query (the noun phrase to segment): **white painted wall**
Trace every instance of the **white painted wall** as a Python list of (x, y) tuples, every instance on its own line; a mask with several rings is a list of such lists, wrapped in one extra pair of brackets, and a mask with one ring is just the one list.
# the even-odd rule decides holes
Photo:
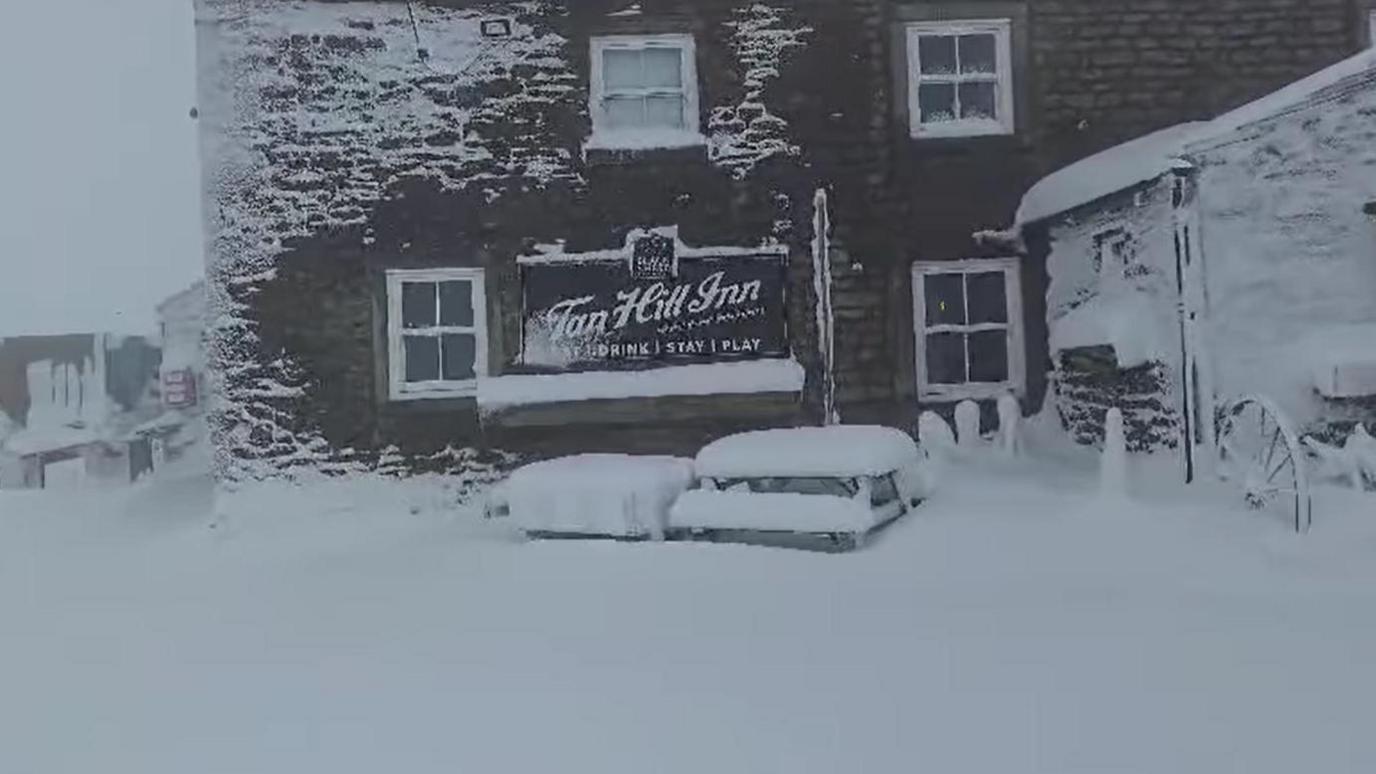
[(1345, 348), (1363, 349), (1376, 357), (1376, 227), (1362, 205), (1376, 199), (1376, 82), (1342, 99), (1310, 107), (1230, 137), (1228, 142), (1199, 152), (1201, 217), (1209, 311), (1206, 335), (1215, 370), (1216, 389), (1224, 399), (1253, 391), (1268, 395), (1302, 427), (1330, 409), (1313, 392), (1312, 364)]

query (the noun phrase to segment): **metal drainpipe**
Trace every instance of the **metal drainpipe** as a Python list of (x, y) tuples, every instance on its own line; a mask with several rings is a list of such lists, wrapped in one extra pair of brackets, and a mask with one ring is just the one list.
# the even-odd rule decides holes
[(1182, 396), (1182, 447), (1185, 457), (1185, 481), (1192, 484), (1195, 479), (1195, 452), (1193, 420), (1195, 415), (1194, 368), (1191, 352), (1186, 296), (1186, 276), (1190, 265), (1188, 230), (1183, 212), (1186, 201), (1186, 175), (1178, 168), (1173, 170), (1172, 189), (1172, 211), (1173, 241), (1176, 263), (1177, 316), (1178, 320), (1181, 361), (1180, 365)]

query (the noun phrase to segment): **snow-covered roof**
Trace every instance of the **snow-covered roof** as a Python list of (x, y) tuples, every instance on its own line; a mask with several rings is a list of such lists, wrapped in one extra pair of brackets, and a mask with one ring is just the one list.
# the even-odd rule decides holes
[(696, 463), (699, 476), (730, 478), (775, 477), (832, 477), (843, 478), (885, 474), (914, 464), (920, 459), (916, 443), (910, 436), (896, 429), (878, 426), (838, 426), (791, 428), (757, 431), (728, 436), (706, 446), (697, 454)]
[(1198, 135), (1190, 138), (1185, 152), (1194, 152), (1207, 147), (1235, 132), (1250, 125), (1292, 112), (1356, 89), (1376, 86), (1376, 48), (1369, 49), (1222, 115), (1207, 123)]
[(47, 427), (47, 428), (19, 430), (4, 441), (2, 449), (18, 456), (28, 456), (88, 445), (99, 440), (99, 434), (90, 428), (60, 427)]
[(1203, 122), (1192, 122), (1166, 128), (1105, 150), (1068, 166), (1044, 178), (1033, 186), (1024, 197), (1015, 218), (1018, 224), (1033, 223), (1138, 184), (1155, 179), (1172, 169), (1186, 143), (1207, 124)]
[(1376, 85), (1376, 49), (1365, 51), (1209, 121), (1185, 123), (1163, 129), (1102, 151), (1072, 164), (1042, 179), (1026, 193), (1016, 216), (1016, 224), (1024, 225), (1042, 220), (1158, 177), (1187, 161), (1189, 154), (1208, 148), (1247, 126), (1306, 107), (1335, 93), (1345, 93), (1349, 89)]

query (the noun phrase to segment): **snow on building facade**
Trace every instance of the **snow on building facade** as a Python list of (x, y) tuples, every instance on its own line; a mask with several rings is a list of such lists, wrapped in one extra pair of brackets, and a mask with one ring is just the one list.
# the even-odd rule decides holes
[(423, 456), (451, 447), (686, 452), (732, 429), (841, 420), (911, 425), (921, 409), (1014, 392), (1028, 411), (1040, 406), (1048, 368), (1042, 270), (1006, 242), (971, 235), (1009, 221), (1026, 186), (1050, 169), (1152, 129), (1233, 107), (1358, 49), (1367, 37), (1357, 0), (1244, 0), (1219, 10), (1182, 0), (1111, 8), (1096, 0), (853, 0), (658, 0), (375, 2), (199, 0), (197, 17), (213, 348), (223, 473), (250, 476), (297, 464), (376, 461), (387, 448)]
[(52, 335), (0, 338), (0, 488), (50, 488), (81, 485), (89, 481), (127, 483), (152, 466), (149, 444), (129, 435), (128, 428), (157, 409), (156, 379), (159, 351), (141, 337), (100, 334)]
[(1049, 273), (1048, 320), (1061, 418), (1081, 440), (1096, 440), (1105, 407), (1120, 406), (1129, 419), (1129, 437), (1135, 449), (1208, 445), (1220, 406), (1251, 393), (1271, 398), (1300, 428), (1324, 437), (1357, 421), (1376, 422), (1376, 222), (1370, 202), (1376, 201), (1376, 54), (1365, 52), (1211, 121), (1174, 127), (1085, 160), (1045, 179), (1028, 193), (1019, 218), (1032, 255), (1044, 254)]

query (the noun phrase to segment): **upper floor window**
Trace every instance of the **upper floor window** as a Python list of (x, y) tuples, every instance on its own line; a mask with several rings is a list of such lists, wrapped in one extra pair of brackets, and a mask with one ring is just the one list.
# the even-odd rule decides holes
[(593, 135), (588, 146), (615, 149), (678, 147), (703, 144), (700, 132), (695, 50), (692, 35), (665, 35), (596, 37), (592, 39), (590, 92)]
[(909, 120), (911, 135), (916, 138), (974, 136), (1012, 134), (1015, 128), (1010, 34), (1011, 20), (994, 20), (917, 22), (907, 26)]
[(389, 381), (391, 400), (442, 397), (470, 396), (476, 394), (478, 378), (486, 375), (487, 350), (483, 269), (454, 268), (450, 269), (390, 271), (387, 276)]

